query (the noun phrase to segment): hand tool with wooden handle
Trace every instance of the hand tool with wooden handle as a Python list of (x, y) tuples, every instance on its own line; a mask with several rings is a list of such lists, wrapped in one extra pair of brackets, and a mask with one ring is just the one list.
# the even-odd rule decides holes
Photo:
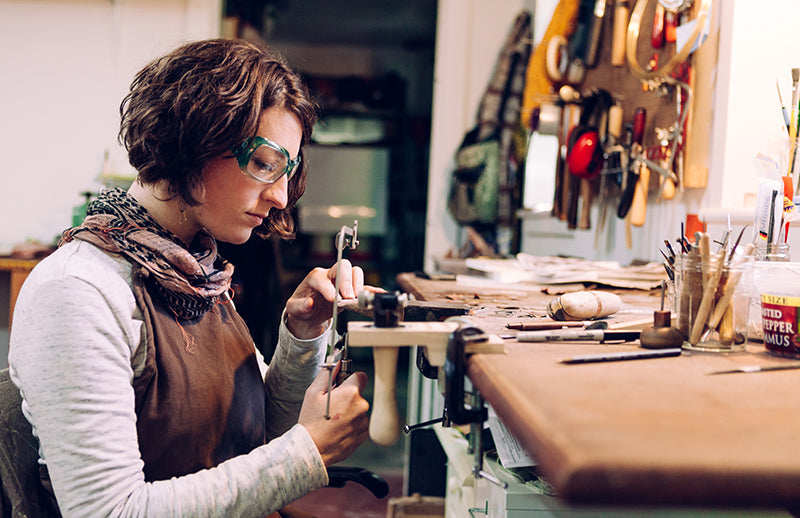
[(606, 225), (609, 190), (609, 173), (608, 171), (620, 166), (620, 157), (623, 150), (621, 142), (623, 119), (623, 108), (620, 100), (618, 98), (608, 110), (608, 124), (606, 144), (604, 151), (605, 156), (604, 169), (601, 173), (600, 177), (598, 211), (599, 215), (596, 227), (595, 240), (595, 247), (596, 249), (599, 241), (600, 233)]
[(629, 0), (614, 0), (614, 13), (611, 58), (611, 65), (618, 67), (625, 66), (626, 60), (626, 37), (630, 11)]
[(702, 299), (697, 311), (691, 324), (691, 330), (689, 336), (689, 341), (691, 345), (696, 346), (700, 341), (702, 335), (707, 326), (709, 317), (713, 309), (715, 295), (718, 283), (724, 266), (725, 253), (724, 250), (719, 252), (716, 258), (712, 260), (712, 266), (708, 276), (707, 282), (704, 282)]
[(606, 4), (607, 0), (595, 0), (593, 16), (589, 31), (588, 43), (588, 47), (586, 55), (586, 66), (590, 68), (597, 64), (602, 37), (602, 32), (606, 8)]
[(591, 30), (593, 25), (594, 17), (595, 4), (597, 0), (580, 0), (580, 6), (578, 11), (577, 24), (574, 32), (570, 38), (567, 53), (568, 55), (566, 69), (563, 75), (563, 80), (566, 84), (575, 85), (582, 83), (585, 78), (587, 66), (587, 57), (590, 47)]
[[(639, 178), (640, 163), (630, 161), (627, 173), (623, 179), (622, 192), (617, 212), (618, 218), (625, 218), (632, 206), (634, 195)], [(636, 109), (634, 116), (631, 151), (631, 155), (641, 155), (643, 137), (646, 120), (646, 110), (641, 107)]]
[[(565, 190), (562, 194), (562, 200), (564, 212), (562, 219), (567, 222), (568, 228), (573, 229), (577, 227), (578, 211), (578, 202), (580, 179), (571, 173), (566, 163), (563, 172), (563, 176), (562, 185)], [(569, 129), (566, 135), (571, 135), (571, 132), (578, 126), (580, 119), (580, 107), (572, 103), (569, 107)]]
[(594, 180), (584, 179), (580, 179), (580, 201), (581, 206), (580, 213), (577, 225), (577, 229), (587, 230), (591, 228), (591, 208), (592, 204), (594, 187), (593, 186)]
[(642, 227), (646, 219), (646, 212), (650, 178), (650, 170), (647, 165), (641, 164), (639, 168), (639, 176), (635, 188), (630, 211), (631, 224), (636, 227)]
[(655, 9), (651, 35), (651, 46), (655, 49), (659, 49), (663, 47), (665, 40), (665, 7), (658, 2), (657, 1)]
[(664, 41), (667, 43), (675, 43), (677, 39), (677, 28), (680, 24), (680, 14), (671, 10), (666, 10), (664, 17)]
[(557, 152), (554, 183), (553, 202), (551, 212), (551, 216), (560, 220), (563, 212), (562, 197), (562, 193), (565, 188), (563, 181), (563, 170), (565, 166), (566, 146), (565, 125), (566, 127), (566, 107), (563, 105), (559, 111), (559, 119), (557, 133)]

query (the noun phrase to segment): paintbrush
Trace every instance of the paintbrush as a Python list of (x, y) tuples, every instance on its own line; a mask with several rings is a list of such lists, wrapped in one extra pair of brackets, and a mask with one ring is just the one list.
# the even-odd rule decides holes
[(797, 151), (797, 136), (800, 129), (797, 125), (798, 123), (797, 113), (798, 109), (798, 93), (799, 95), (798, 83), (800, 83), (800, 68), (794, 68), (791, 70), (792, 80), (792, 95), (790, 127), (790, 141), (791, 157), (790, 168), (788, 174), (792, 175), (794, 169)]
[(788, 114), (784, 103), (782, 97), (778, 80), (776, 78), (776, 86), (777, 90), (783, 118), (785, 123), (786, 129), (788, 134), (791, 135), (791, 126), (789, 114)]
[(740, 373), (749, 373), (764, 372), (786, 370), (800, 369), (800, 363), (793, 363), (795, 364), (762, 366), (756, 365), (749, 365), (727, 370), (722, 370), (708, 373), (712, 375)]

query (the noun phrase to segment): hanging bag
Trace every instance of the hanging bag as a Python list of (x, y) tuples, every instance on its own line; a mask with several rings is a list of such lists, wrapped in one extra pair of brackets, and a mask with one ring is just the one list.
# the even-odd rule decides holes
[[(489, 225), (505, 223), (511, 218), (509, 194), (512, 181), (508, 165), (513, 136), (513, 126), (519, 119), (519, 109), (524, 81), (524, 66), (530, 53), (531, 27), (531, 17), (527, 11), (522, 11), (517, 17), (504, 45), (493, 74), (480, 103), (476, 125), (465, 136), (455, 155), (455, 169), (452, 174), (448, 199), (448, 210), (460, 225)], [(508, 102), (513, 95), (513, 102)]]
[(459, 224), (466, 225), (480, 223), (495, 223), (497, 216), (498, 190), (499, 186), (500, 144), (497, 137), (477, 142), (478, 129), (476, 127), (466, 135), (456, 154), (456, 167), (452, 176), (448, 204), (449, 212)]

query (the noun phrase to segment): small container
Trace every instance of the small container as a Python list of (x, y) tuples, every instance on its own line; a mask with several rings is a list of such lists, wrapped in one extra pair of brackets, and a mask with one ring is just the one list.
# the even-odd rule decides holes
[(787, 262), (791, 261), (790, 250), (790, 245), (787, 243), (778, 243), (770, 244), (759, 240), (756, 244), (753, 252), (753, 256), (756, 261)]
[[(692, 253), (679, 255), (676, 259), (675, 268), (675, 294), (676, 326), (684, 338), (683, 349), (711, 352), (731, 352), (744, 350), (747, 339), (748, 315), (751, 297), (752, 257), (748, 255), (734, 257), (733, 260), (720, 260), (719, 255), (712, 253), (705, 272), (699, 253), (694, 248)], [(722, 264), (719, 273), (715, 266)]]
[(759, 294), (759, 301), (762, 338), (766, 350), (772, 355), (800, 359), (800, 332), (797, 327), (800, 319), (800, 263), (792, 262), (764, 262), (756, 262), (754, 273), (754, 283)]

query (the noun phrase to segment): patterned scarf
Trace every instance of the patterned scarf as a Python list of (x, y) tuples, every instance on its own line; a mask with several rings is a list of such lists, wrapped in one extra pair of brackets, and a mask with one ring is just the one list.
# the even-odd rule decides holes
[(86, 218), (80, 226), (69, 229), (63, 233), (59, 246), (74, 239), (86, 241), (110, 253), (122, 254), (133, 264), (138, 264), (151, 273), (161, 293), (176, 316), (182, 319), (193, 319), (201, 316), (215, 305), (218, 297), (226, 295), (230, 285), (234, 267), (217, 256), (217, 246), (213, 237), (204, 231), (199, 232), (189, 248), (182, 240), (156, 223), (145, 209), (122, 189), (118, 188), (102, 192), (97, 199), (89, 204)]

